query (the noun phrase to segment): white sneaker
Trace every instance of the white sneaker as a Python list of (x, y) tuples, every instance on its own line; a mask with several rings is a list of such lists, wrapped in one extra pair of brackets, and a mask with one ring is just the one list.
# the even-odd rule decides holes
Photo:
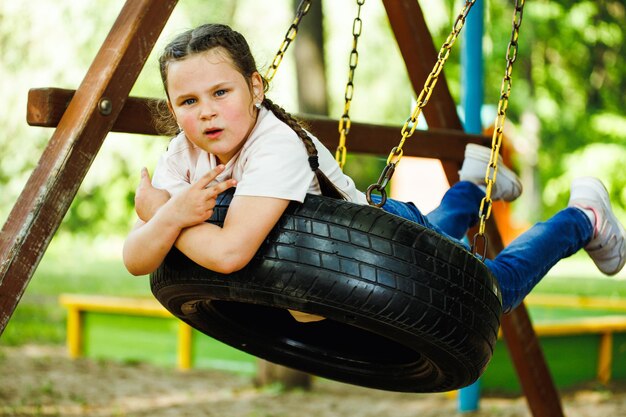
[(600, 180), (592, 177), (584, 177), (576, 179), (572, 182), (568, 206), (592, 211), (595, 218), (593, 237), (585, 249), (600, 271), (608, 275), (614, 275), (622, 269), (626, 261), (626, 231), (614, 214), (612, 210), (608, 192)]
[[(472, 182), (480, 187), (484, 190), (486, 186), (485, 179), (487, 167), (489, 163), (492, 149), (471, 143), (466, 145), (463, 164), (459, 172), (460, 180)], [(497, 200), (512, 201), (518, 198), (522, 191), (522, 185), (517, 175), (511, 170), (503, 164), (501, 156), (498, 154), (498, 170), (495, 183), (492, 190), (492, 200)]]

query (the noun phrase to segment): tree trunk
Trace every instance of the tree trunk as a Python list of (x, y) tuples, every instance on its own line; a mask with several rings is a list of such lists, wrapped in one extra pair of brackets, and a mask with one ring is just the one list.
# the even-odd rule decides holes
[[(324, 54), (324, 42), (322, 8), (322, 1), (313, 1), (307, 15), (302, 18), (298, 34), (293, 46), (296, 62), (298, 99), (299, 111), (303, 113), (328, 115), (328, 99), (326, 85), (326, 76)], [(294, 9), (298, 7), (299, 0), (294, 0)]]
[[(296, 39), (293, 45), (296, 62), (298, 102), (300, 113), (328, 115), (328, 99), (326, 89), (326, 74), (324, 60), (324, 43), (321, 1), (313, 1), (307, 14), (301, 21)], [(292, 389), (296, 388), (307, 389), (311, 388), (311, 376), (306, 373), (271, 363), (260, 359), (257, 377), (255, 382), (259, 385), (268, 385), (274, 383), (279, 383), (286, 389)], [(294, 13), (301, 0), (294, 0), (293, 4)]]

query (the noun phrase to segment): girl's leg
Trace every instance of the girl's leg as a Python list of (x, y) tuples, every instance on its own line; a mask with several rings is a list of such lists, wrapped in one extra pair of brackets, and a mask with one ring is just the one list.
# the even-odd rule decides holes
[[(435, 231), (440, 234), (458, 241), (458, 240), (449, 235), (436, 225), (432, 224), (426, 216), (411, 202), (405, 202), (388, 198), (382, 208), (385, 211), (426, 227)], [(376, 203), (380, 203), (380, 195), (373, 194), (371, 199)]]
[[(429, 222), (448, 235), (458, 239), (463, 239), (468, 229), (476, 224), (481, 201), (485, 194), (485, 177), (487, 168), (490, 162), (491, 154), (490, 148), (474, 144), (468, 144), (465, 150), (463, 164), (459, 173), (460, 181), (452, 186), (445, 194), (439, 207), (428, 215)], [(493, 188), (491, 199), (496, 200), (513, 201), (522, 193), (522, 185), (517, 175), (504, 164), (501, 157), (498, 157), (499, 167), (497, 181)]]
[(439, 206), (427, 215), (428, 221), (437, 228), (455, 239), (462, 239), (466, 234), (468, 229), (475, 225), (478, 220), (478, 213), (481, 201), (486, 193), (473, 183), (466, 181), (461, 181), (456, 183), (445, 193)]
[(521, 303), (524, 298), (558, 261), (575, 253), (586, 245), (592, 239), (594, 228), (589, 218), (579, 208), (569, 207), (559, 212), (546, 222), (537, 223), (530, 229), (512, 242), (493, 260), (485, 260), (486, 264), (499, 282), (502, 293), (504, 312), (509, 311)]
[[(388, 198), (382, 209), (386, 211), (427, 227), (443, 235), (458, 241), (462, 240), (466, 234), (468, 229), (477, 223), (479, 207), (485, 192), (473, 183), (466, 181), (461, 181), (456, 183), (446, 191), (439, 206), (426, 216), (411, 202), (404, 202)], [(374, 194), (372, 197), (375, 203), (380, 201), (380, 197)]]
[[(383, 209), (429, 227), (443, 234), (456, 240), (463, 239), (469, 228), (475, 225), (478, 220), (478, 213), (482, 199), (485, 195), (484, 186), (485, 172), (490, 161), (491, 153), (490, 148), (473, 144), (468, 144), (465, 151), (463, 164), (459, 174), (461, 180), (448, 189), (439, 206), (425, 217), (419, 211), (412, 203), (406, 203), (407, 207), (388, 207), (400, 202), (395, 202), (385, 205)], [(514, 201), (522, 192), (522, 185), (516, 174), (503, 164), (502, 159), (498, 158), (500, 165), (497, 184), (492, 191), (492, 200)], [(479, 185), (483, 186), (482, 190)]]

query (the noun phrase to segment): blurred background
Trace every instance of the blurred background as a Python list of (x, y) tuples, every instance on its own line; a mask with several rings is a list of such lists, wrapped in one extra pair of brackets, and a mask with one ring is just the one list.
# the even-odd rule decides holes
[[(507, 120), (507, 137), (514, 151), (514, 166), (524, 179), (525, 193), (514, 206), (514, 215), (521, 223), (542, 220), (566, 205), (571, 178), (582, 175), (596, 175), (606, 183), (620, 218), (626, 223), (626, 46), (626, 9), (623, 0), (578, 1), (536, 0), (526, 6)], [(5, 333), (0, 344), (17, 344), (28, 342), (62, 343), (65, 336), (64, 315), (55, 298), (62, 292), (145, 295), (149, 292), (147, 279), (129, 277), (121, 263), (121, 243), (134, 221), (133, 198), (142, 165), (152, 170), (169, 138), (112, 133), (108, 136)], [(0, 115), (0, 224), (4, 222), (51, 135), (52, 129), (27, 126), (25, 119), (28, 88), (38, 87), (77, 88), (125, 1), (33, 0), (26, 2), (0, 1), (0, 96), (4, 101)], [(260, 2), (252, 0), (180, 1), (131, 93), (136, 96), (164, 98), (157, 62), (158, 52), (176, 33), (206, 22), (226, 22), (247, 36), (260, 68), (268, 68), (293, 18), (294, 0)], [(355, 91), (350, 114), (354, 121), (401, 126), (410, 113), (414, 95), (381, 1), (368, 1), (362, 10), (363, 30), (359, 42), (359, 62), (355, 77)], [(289, 50), (268, 95), (291, 112), (315, 112), (339, 118), (343, 110), (355, 5), (353, 1), (326, 0), (322, 2), (323, 21), (319, 28), (325, 80), (316, 92), (321, 104), (316, 109), (298, 93), (298, 80), (309, 82), (304, 68), (297, 68), (294, 51)], [(503, 0), (485, 1), (484, 67), (485, 71), (485, 129), (492, 123), (505, 65), (505, 53), (511, 29), (511, 2)], [(421, 0), (421, 4), (437, 48), (447, 37), (460, 5), (452, 0)], [(363, 186), (376, 181), (383, 159), (350, 154), (346, 170)], [(456, 44), (445, 71), (454, 99), (460, 101), (460, 50)], [(622, 294), (624, 273), (606, 284), (604, 292)], [(583, 270), (572, 267), (585, 277), (595, 274), (593, 264), (582, 256)], [(576, 290), (593, 292), (597, 285), (582, 278)]]

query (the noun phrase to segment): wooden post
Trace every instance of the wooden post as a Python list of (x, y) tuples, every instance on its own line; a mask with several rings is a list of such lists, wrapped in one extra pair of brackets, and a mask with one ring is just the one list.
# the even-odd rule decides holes
[(533, 416), (542, 417), (560, 417), (564, 416), (559, 395), (544, 358), (542, 350), (524, 304), (522, 304), (511, 313), (505, 316), (502, 325), (503, 334), (529, 406)]
[(0, 335), (6, 326), (39, 262), (71, 203), (87, 171), (116, 119), (150, 52), (178, 0), (127, 0), (118, 17), (61, 120), (42, 156), (11, 212), (0, 234)]

